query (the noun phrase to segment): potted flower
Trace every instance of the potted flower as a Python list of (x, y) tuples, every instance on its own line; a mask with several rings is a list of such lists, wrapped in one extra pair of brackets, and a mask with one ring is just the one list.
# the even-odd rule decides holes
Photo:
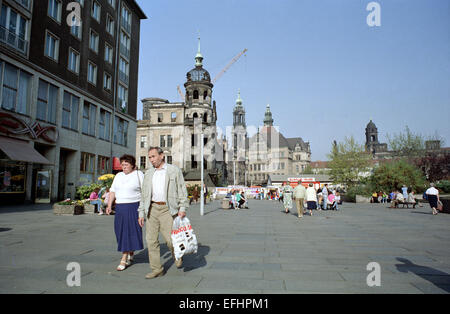
[(68, 199), (65, 200), (61, 202), (53, 204), (53, 211), (55, 215), (63, 215), (61, 216), (68, 215), (72, 216), (75, 215), (80, 215), (84, 213), (84, 206), (82, 202), (80, 201), (75, 201)]

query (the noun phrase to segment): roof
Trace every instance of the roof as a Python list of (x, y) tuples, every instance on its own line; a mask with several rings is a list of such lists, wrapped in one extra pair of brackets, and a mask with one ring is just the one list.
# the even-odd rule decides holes
[(251, 137), (250, 144), (256, 142), (256, 138), (259, 134), (260, 138), (260, 142), (266, 142), (269, 149), (275, 148), (275, 144), (280, 148), (288, 147), (290, 150), (294, 150), (296, 145), (299, 144), (302, 150), (309, 151), (309, 143), (305, 143), (302, 138), (298, 137), (294, 138), (286, 138), (272, 126), (265, 126), (261, 128), (259, 133)]
[(328, 163), (330, 162), (326, 161), (312, 161), (310, 164), (311, 168), (327, 168), (329, 167)]
[(147, 19), (147, 17), (146, 15), (135, 0), (128, 0), (127, 2), (131, 7), (132, 5), (134, 10), (135, 8), (136, 13), (139, 17), (141, 19)]

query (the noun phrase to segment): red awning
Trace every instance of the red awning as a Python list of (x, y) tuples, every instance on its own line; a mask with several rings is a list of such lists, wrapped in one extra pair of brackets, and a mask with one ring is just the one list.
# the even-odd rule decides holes
[(120, 161), (120, 159), (116, 157), (113, 157), (113, 170), (116, 171), (121, 171), (122, 169)]

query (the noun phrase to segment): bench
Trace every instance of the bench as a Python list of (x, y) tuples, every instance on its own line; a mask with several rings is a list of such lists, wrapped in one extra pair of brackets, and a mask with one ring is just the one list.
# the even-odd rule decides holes
[(409, 205), (412, 205), (415, 210), (415, 206), (417, 205), (417, 202), (411, 203), (413, 202), (399, 202), (397, 203), (396, 201), (395, 208), (399, 208), (399, 205), (403, 205), (403, 207), (404, 209), (406, 204), (407, 208), (409, 208)]

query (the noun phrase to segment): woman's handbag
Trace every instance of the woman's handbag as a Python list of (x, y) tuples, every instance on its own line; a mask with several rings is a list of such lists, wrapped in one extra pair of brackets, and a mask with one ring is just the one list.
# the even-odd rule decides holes
[(443, 204), (439, 199), (437, 206), (437, 210), (442, 211), (443, 211)]

